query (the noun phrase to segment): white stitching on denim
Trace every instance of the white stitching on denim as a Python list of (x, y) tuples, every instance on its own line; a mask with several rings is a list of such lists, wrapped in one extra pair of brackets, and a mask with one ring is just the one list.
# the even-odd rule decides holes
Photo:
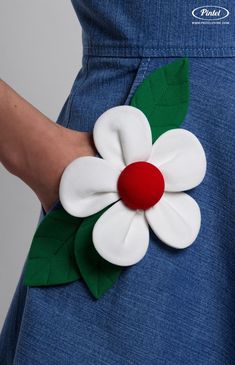
[(140, 62), (135, 76), (131, 87), (128, 95), (125, 101), (125, 104), (129, 104), (130, 100), (132, 97), (135, 91), (137, 86), (142, 82), (144, 78), (149, 65), (150, 59), (152, 58), (148, 57), (146, 61), (146, 57), (140, 57)]

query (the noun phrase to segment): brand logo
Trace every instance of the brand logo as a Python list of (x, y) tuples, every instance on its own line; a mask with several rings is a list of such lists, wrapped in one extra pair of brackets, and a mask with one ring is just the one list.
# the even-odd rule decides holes
[(225, 8), (224, 7), (208, 5), (209, 6), (203, 6), (196, 8), (192, 11), (192, 15), (196, 18), (202, 21), (218, 21), (227, 18), (229, 15), (229, 11)]

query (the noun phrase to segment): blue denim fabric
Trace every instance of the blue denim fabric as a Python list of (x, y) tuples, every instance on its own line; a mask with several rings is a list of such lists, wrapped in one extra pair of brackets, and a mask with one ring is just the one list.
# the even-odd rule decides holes
[[(109, 1), (85, 0), (72, 0), (76, 12), (83, 28), (83, 40), (84, 54), (89, 55), (101, 56), (134, 57), (157, 57), (180, 56), (200, 57), (211, 56), (223, 57), (226, 56), (235, 56), (235, 24), (234, 20), (235, 0), (189, 0), (185, 1), (181, 0), (113, 0)], [(194, 9), (205, 5), (225, 7), (231, 14), (226, 18), (222, 19), (224, 25), (218, 24), (192, 24), (192, 22), (197, 22), (199, 19), (193, 17), (192, 12)], [(224, 22), (230, 22), (226, 25)]]
[[(0, 365), (58, 365), (190, 365), (235, 365), (235, 283), (234, 208), (235, 166), (233, 153), (235, 145), (235, 57), (223, 57), (223, 42), (229, 46), (232, 38), (231, 28), (221, 29), (221, 39), (217, 27), (209, 26), (214, 29), (215, 35), (205, 29), (203, 37), (198, 39), (198, 46), (214, 37), (217, 41), (219, 57), (203, 57), (199, 49), (190, 59), (190, 105), (188, 114), (182, 126), (195, 134), (204, 146), (208, 162), (207, 174), (202, 184), (188, 193), (200, 204), (202, 215), (202, 227), (196, 242), (186, 250), (178, 251), (165, 246), (151, 233), (149, 250), (141, 262), (126, 269), (113, 287), (98, 301), (93, 299), (82, 281), (49, 288), (31, 288), (26, 290), (20, 281), (2, 333), (0, 344)], [(159, 56), (120, 56), (110, 49), (107, 56), (84, 53), (82, 67), (78, 74), (58, 119), (58, 123), (72, 129), (84, 131), (91, 131), (96, 120), (103, 111), (115, 105), (127, 103), (142, 80), (155, 69), (174, 60), (175, 54), (166, 54), (159, 48)], [(147, 4), (144, 9), (149, 13), (149, 7), (160, 9), (166, 16), (156, 28), (152, 25), (156, 39), (148, 38), (157, 45), (164, 39), (169, 46), (170, 37), (180, 44), (174, 34), (168, 34), (168, 39), (162, 38), (167, 22), (174, 21), (168, 11), (172, 2), (152, 1), (111, 1), (73, 1), (76, 9), (80, 10), (79, 16), (85, 26), (95, 30), (94, 41), (102, 46), (105, 36), (114, 48), (119, 42), (117, 31), (113, 18), (125, 29), (130, 44), (138, 41), (144, 47), (150, 40), (143, 41), (141, 29), (137, 31), (139, 18), (131, 20), (118, 12), (125, 5), (134, 12), (140, 12), (136, 5)], [(98, 32), (98, 10), (108, 6), (111, 25), (108, 33), (104, 27), (102, 34)], [(187, 55), (186, 44), (197, 41), (196, 37), (191, 39), (190, 26), (184, 25), (189, 32), (184, 34), (185, 42), (177, 56)], [(180, 4), (182, 11), (188, 6)], [(91, 11), (97, 10), (96, 17)], [(133, 51), (127, 47), (126, 52)]]

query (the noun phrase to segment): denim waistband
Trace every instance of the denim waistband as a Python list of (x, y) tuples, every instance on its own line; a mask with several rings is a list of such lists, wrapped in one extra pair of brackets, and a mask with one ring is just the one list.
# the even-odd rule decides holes
[(122, 1), (112, 0), (106, 1), (88, 0), (71, 0), (82, 27), (83, 49), (84, 55), (97, 56), (126, 57), (180, 57), (184, 56), (195, 57), (235, 57), (235, 23), (234, 18), (235, 0), (189, 0), (185, 1), (179, 0), (128, 0)]
[(221, 47), (213, 48), (199, 47), (191, 48), (187, 46), (180, 48), (168, 48), (154, 47), (150, 48), (146, 47), (136, 46), (135, 47), (126, 45), (127, 46), (121, 46), (117, 45), (115, 46), (97, 45), (99, 44), (92, 45), (88, 45), (85, 43), (83, 47), (83, 54), (86, 56), (116, 57), (235, 57), (235, 47)]

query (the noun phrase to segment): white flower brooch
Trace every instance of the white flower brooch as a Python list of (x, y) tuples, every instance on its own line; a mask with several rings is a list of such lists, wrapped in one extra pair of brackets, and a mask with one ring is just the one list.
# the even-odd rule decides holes
[(114, 284), (125, 267), (135, 264), (145, 256), (149, 243), (149, 226), (160, 240), (166, 244), (177, 249), (182, 249), (191, 245), (196, 239), (200, 229), (201, 221), (200, 208), (194, 199), (184, 192), (199, 185), (203, 179), (206, 171), (206, 158), (202, 145), (194, 134), (180, 127), (187, 113), (189, 101), (188, 59), (178, 59), (177, 60), (153, 71), (140, 84), (131, 99), (130, 105), (116, 106), (104, 112), (95, 123), (93, 133), (94, 140), (99, 156), (95, 157), (80, 157), (71, 162), (65, 169), (61, 177), (59, 193), (60, 201), (43, 219), (34, 235), (27, 262), (24, 279), (24, 283), (29, 286), (45, 286), (69, 283), (81, 279), (95, 298), (100, 298)]
[(183, 191), (196, 187), (204, 178), (206, 170), (206, 160), (203, 148), (198, 139), (190, 132), (184, 129), (173, 129), (166, 132), (159, 137), (153, 145), (150, 126), (148, 121), (143, 112), (133, 106), (118, 106), (108, 110), (101, 115), (96, 122), (93, 133), (95, 146), (103, 159), (96, 157), (80, 157), (70, 163), (65, 169), (60, 182), (60, 200), (65, 210), (70, 214), (77, 217), (87, 217), (114, 203), (96, 222), (93, 229), (93, 242), (96, 250), (103, 258), (111, 263), (122, 266), (133, 265), (143, 258), (146, 253), (149, 242), (149, 225), (159, 239), (168, 245), (178, 249), (186, 248), (193, 243), (199, 232), (201, 221), (200, 209), (195, 200)]

